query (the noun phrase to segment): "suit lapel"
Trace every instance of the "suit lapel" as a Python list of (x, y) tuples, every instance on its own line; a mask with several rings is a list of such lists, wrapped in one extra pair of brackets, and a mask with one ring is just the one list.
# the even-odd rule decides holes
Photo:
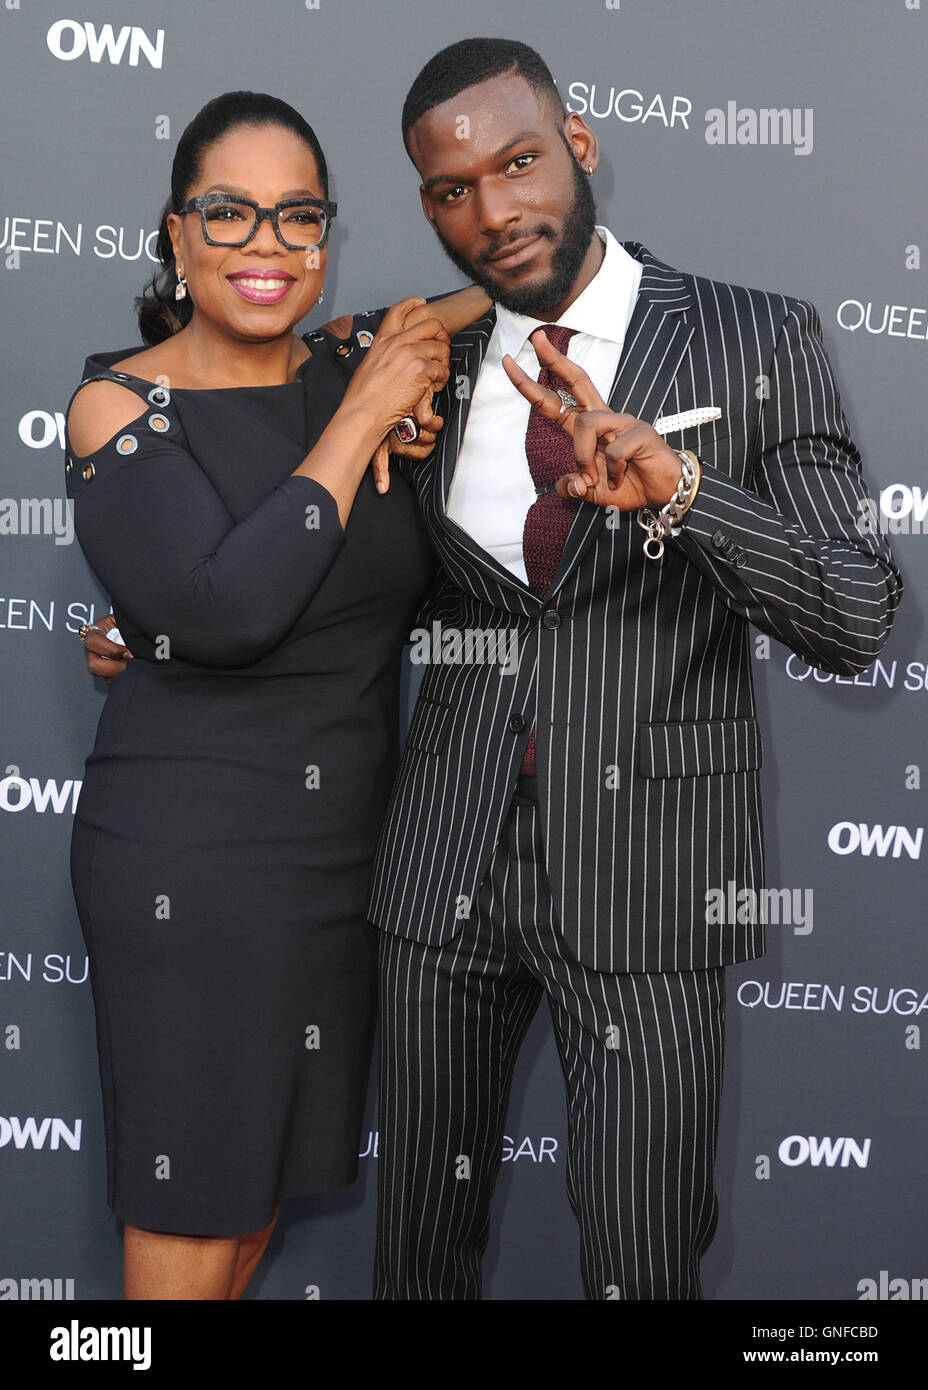
[(535, 604), (541, 602), (527, 585), (486, 551), (462, 528), (447, 515), (446, 507), (452, 479), (462, 443), (476, 380), (496, 323), (495, 307), (490, 309), (487, 314), (457, 334), (452, 341), (449, 384), (447, 389), (446, 425), (440, 437), (438, 465), (432, 470), (432, 507), (437, 521), (459, 553), (465, 551), (465, 558), (480, 568), (486, 578), (493, 580), (518, 593), (522, 609), (526, 600)]
[[(644, 265), (635, 307), (627, 330), (619, 363), (608, 400), (611, 409), (648, 421), (657, 419), (694, 332), (694, 327), (685, 321), (685, 311), (692, 305), (692, 296), (680, 273), (658, 261), (640, 243), (626, 242), (623, 249)], [(605, 525), (606, 508), (590, 503), (581, 503), (565, 543), (560, 562), (549, 592), (553, 594), (561, 587)]]
[[(491, 308), (488, 313), (456, 335), (452, 341), (448, 391), (450, 396), (446, 426), (441, 435), (442, 443), (440, 465), (436, 472), (440, 487), (439, 501), (440, 511), (444, 515), (451, 483), (466, 425), (475, 383), (496, 323), (496, 308)], [(465, 378), (467, 382), (466, 392), (463, 386)]]
[(692, 306), (693, 298), (681, 274), (659, 262), (639, 243), (624, 243), (625, 250), (644, 265), (634, 312), (627, 331), (622, 353), (609, 398), (610, 408), (648, 421), (657, 419), (695, 328), (684, 319), (685, 311)]

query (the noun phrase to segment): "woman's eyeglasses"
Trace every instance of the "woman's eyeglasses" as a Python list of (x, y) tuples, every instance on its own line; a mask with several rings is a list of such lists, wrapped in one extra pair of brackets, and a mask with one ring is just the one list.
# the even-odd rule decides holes
[(323, 247), (332, 221), (337, 213), (337, 203), (308, 197), (286, 199), (269, 208), (262, 208), (253, 200), (221, 193), (210, 193), (195, 196), (178, 211), (182, 214), (200, 211), (204, 238), (208, 245), (240, 247), (246, 245), (254, 236), (261, 222), (266, 218), (271, 221), (279, 242), (286, 248), (297, 250)]

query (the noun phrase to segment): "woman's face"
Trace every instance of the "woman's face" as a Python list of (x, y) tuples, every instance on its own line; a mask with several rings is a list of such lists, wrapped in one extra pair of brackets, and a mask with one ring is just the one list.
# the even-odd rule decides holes
[[(186, 278), (195, 318), (202, 317), (222, 332), (240, 340), (261, 342), (286, 333), (309, 312), (323, 288), (327, 250), (289, 250), (281, 244), (267, 218), (263, 222), (245, 247), (211, 246), (204, 239), (200, 214), (196, 211), (183, 215), (169, 214), (168, 223), (178, 269)], [(312, 151), (299, 137), (284, 127), (268, 125), (259, 127), (237, 126), (205, 150), (200, 176), (186, 194), (188, 199), (206, 192), (223, 192), (251, 199), (266, 208), (282, 200), (303, 195), (325, 197)]]

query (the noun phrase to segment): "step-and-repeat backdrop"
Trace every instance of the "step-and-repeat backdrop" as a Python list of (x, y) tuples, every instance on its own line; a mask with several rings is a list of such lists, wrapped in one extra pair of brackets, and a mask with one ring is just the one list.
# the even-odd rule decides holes
[[(103, 1138), (88, 968), (66, 869), (73, 816), (106, 687), (87, 676), (76, 630), (110, 606), (74, 541), (63, 499), (63, 411), (88, 353), (138, 344), (132, 301), (151, 272), (154, 237), (178, 134), (207, 98), (240, 86), (279, 94), (308, 116), (329, 158), (339, 215), (330, 245), (326, 303), (308, 323), (460, 283), (424, 220), (399, 131), (402, 99), (424, 60), (445, 44), (478, 32), (525, 39), (545, 55), (566, 103), (596, 129), (603, 157), (594, 181), (602, 222), (682, 269), (808, 298), (816, 304), (872, 494), (908, 586), (891, 640), (878, 662), (854, 679), (822, 674), (757, 633), (754, 668), (764, 729), (768, 883), (784, 890), (766, 958), (730, 972), (727, 1074), (718, 1172), (723, 1216), (704, 1270), (707, 1297), (726, 1299), (928, 1299), (925, 1155), (928, 1144), (928, 941), (925, 934), (928, 645), (923, 628), (928, 532), (925, 407), (928, 354), (928, 239), (924, 169), (926, 10), (917, 0), (779, 0), (574, 0), (467, 0), (280, 0), (263, 10), (239, 0), (190, 6), (178, 0), (0, 0), (0, 102), (4, 169), (0, 207), (3, 372), (0, 381), (0, 651), (3, 673), (0, 737), (0, 1299), (101, 1299), (120, 1295), (120, 1229), (105, 1203)], [(546, 1011), (540, 1010), (518, 1066), (487, 1260), (487, 1296), (498, 1299), (579, 1299), (577, 1230), (566, 1200), (564, 1095)], [(369, 1297), (378, 1149), (372, 1097), (357, 1184), (336, 1196), (290, 1203), (249, 1297), (285, 1300)]]

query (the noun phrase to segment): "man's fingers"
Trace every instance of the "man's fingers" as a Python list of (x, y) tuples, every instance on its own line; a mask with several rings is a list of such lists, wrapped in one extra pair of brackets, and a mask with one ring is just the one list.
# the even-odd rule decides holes
[(574, 419), (573, 434), (574, 453), (579, 469), (593, 486), (604, 486), (606, 482), (607, 470), (601, 447), (601, 437), (612, 417), (608, 412), (577, 412)]
[[(109, 680), (113, 674), (123, 672), (132, 655), (124, 644), (109, 640), (103, 632), (92, 629), (87, 632), (83, 642), (85, 647), (88, 670), (92, 675)], [(111, 617), (111, 622), (101, 618), (101, 623), (106, 623), (109, 630), (116, 626), (115, 617)]]
[(85, 648), (91, 653), (110, 659), (124, 660), (130, 658), (131, 654), (123, 644), (112, 641), (103, 633), (90, 628), (83, 640)]
[(620, 420), (634, 418), (618, 416), (603, 404), (595, 391), (596, 404), (588, 408), (580, 398), (586, 394), (581, 387), (581, 396), (576, 396), (577, 406), (567, 407), (557, 391), (543, 386), (526, 374), (510, 355), (506, 354), (502, 359), (502, 364), (510, 380), (523, 396), (547, 418), (560, 424), (567, 433), (574, 437), (577, 420), (585, 415), (596, 428), (597, 434), (614, 429)]
[(586, 410), (605, 409), (606, 405), (590, 378), (581, 367), (556, 350), (543, 330), (536, 330), (531, 336), (532, 344), (540, 361), (551, 369), (563, 381), (582, 409)]
[(110, 659), (101, 656), (97, 656), (92, 653), (88, 653), (87, 664), (90, 674), (108, 680), (112, 677), (115, 671), (124, 671), (127, 661)]
[(589, 483), (582, 473), (568, 473), (558, 478), (555, 484), (555, 491), (560, 498), (571, 500), (584, 500), (588, 493), (595, 492), (595, 487)]
[(572, 429), (567, 419), (572, 417), (573, 412), (561, 412), (562, 401), (557, 393), (542, 386), (523, 371), (509, 354), (505, 354), (502, 359), (502, 364), (511, 382), (528, 401), (549, 419), (560, 419), (570, 433)]
[(516, 363), (513, 357), (507, 353), (502, 356), (502, 364), (507, 375), (514, 386), (530, 398), (531, 388), (539, 386)]

